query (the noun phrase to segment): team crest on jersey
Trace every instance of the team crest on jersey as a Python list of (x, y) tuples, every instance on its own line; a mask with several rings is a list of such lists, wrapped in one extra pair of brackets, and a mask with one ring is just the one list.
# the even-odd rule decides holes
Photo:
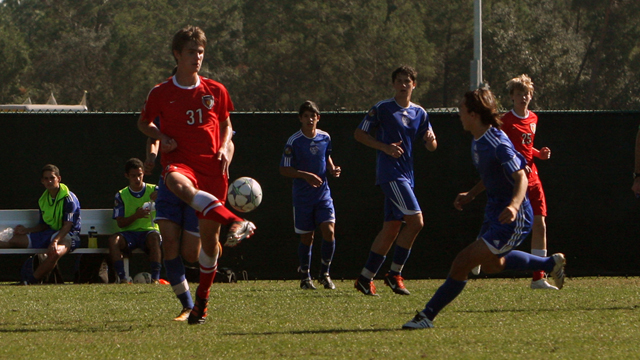
[(319, 149), (316, 143), (315, 142), (311, 142), (310, 146), (310, 150), (311, 154), (316, 155), (318, 153)]
[(374, 108), (373, 108), (369, 111), (368, 116), (370, 117), (374, 117), (376, 114), (376, 112)]
[(409, 127), (410, 125), (410, 120), (406, 111), (404, 111), (402, 115), (402, 122), (405, 127)]
[(536, 132), (536, 127), (537, 127), (535, 123), (531, 123), (530, 126), (532, 133), (535, 134)]
[(284, 155), (287, 156), (291, 156), (292, 152), (292, 147), (288, 145), (287, 145), (284, 150)]
[(214, 97), (211, 95), (206, 95), (202, 97), (203, 106), (204, 105), (207, 109), (211, 109), (214, 105), (215, 104)]

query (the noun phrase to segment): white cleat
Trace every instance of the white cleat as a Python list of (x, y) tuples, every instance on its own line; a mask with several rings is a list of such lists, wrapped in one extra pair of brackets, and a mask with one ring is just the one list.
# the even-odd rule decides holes
[(554, 286), (550, 284), (544, 279), (545, 278), (534, 281), (532, 280), (530, 287), (532, 289), (536, 289), (555, 290), (559, 290), (558, 287)]
[(481, 265), (479, 265), (475, 267), (471, 270), (471, 272), (474, 276), (475, 275), (479, 275), (481, 271)]
[(402, 326), (402, 329), (414, 330), (415, 329), (433, 328), (434, 326), (431, 320), (428, 319), (424, 313), (420, 311), (421, 312), (417, 312), (413, 319), (408, 322)]
[(250, 221), (244, 220), (233, 223), (227, 235), (226, 240), (224, 246), (229, 247), (234, 247), (238, 245), (241, 241), (253, 235), (256, 228), (255, 224)]
[(555, 254), (551, 255), (555, 262), (555, 266), (549, 275), (554, 279), (555, 284), (558, 289), (562, 289), (564, 284), (565, 277), (564, 268), (566, 264), (566, 260), (564, 254), (560, 253)]

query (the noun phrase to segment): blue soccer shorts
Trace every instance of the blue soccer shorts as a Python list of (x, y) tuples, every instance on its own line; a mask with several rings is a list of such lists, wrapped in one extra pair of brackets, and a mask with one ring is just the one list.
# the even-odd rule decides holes
[[(29, 243), (28, 248), (45, 249), (49, 247), (51, 243), (51, 240), (60, 232), (52, 229), (48, 229), (43, 231), (30, 233), (28, 235)], [(71, 251), (75, 249), (80, 246), (80, 236), (76, 233), (69, 233), (68, 236), (71, 240), (70, 249)]]
[(508, 224), (501, 224), (498, 219), (499, 214), (504, 210), (504, 207), (489, 209), (485, 212), (485, 217), (478, 238), (484, 241), (492, 253), (502, 257), (519, 246), (531, 231), (533, 219), (533, 212), (529, 202), (525, 200), (520, 209), (514, 221)]
[(157, 224), (158, 220), (168, 220), (177, 224), (185, 230), (195, 236), (199, 237), (199, 222), (194, 209), (181, 200), (167, 188), (162, 179), (161, 179), (158, 185), (158, 194), (155, 205), (156, 209), (156, 214), (155, 221)]
[(148, 249), (146, 246), (146, 240), (148, 235), (152, 233), (159, 233), (155, 230), (150, 230), (148, 231), (129, 231), (119, 232), (120, 235), (123, 236), (127, 244), (129, 250), (133, 250), (139, 248), (148, 253)]
[(294, 226), (296, 234), (303, 234), (313, 232), (319, 224), (326, 222), (335, 223), (335, 212), (332, 198), (312, 205), (294, 206)]
[(385, 196), (384, 205), (384, 221), (401, 221), (407, 215), (414, 215), (419, 214), (422, 212), (412, 187), (409, 182), (405, 181), (395, 180), (387, 183), (379, 184)]

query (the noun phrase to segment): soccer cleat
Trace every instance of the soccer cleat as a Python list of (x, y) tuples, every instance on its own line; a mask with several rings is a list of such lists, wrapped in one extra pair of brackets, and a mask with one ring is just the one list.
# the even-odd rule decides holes
[(195, 304), (193, 308), (188, 316), (188, 324), (193, 325), (198, 324), (202, 324), (206, 321), (207, 313), (208, 298), (203, 299), (199, 297), (196, 292)]
[(124, 279), (117, 277), (116, 280), (116, 284), (131, 284), (133, 283), (131, 278), (129, 277), (128, 277)]
[(471, 270), (471, 272), (474, 276), (475, 275), (479, 275), (481, 271), (481, 265), (479, 265), (475, 267)]
[(540, 289), (555, 290), (559, 290), (558, 287), (552, 285), (548, 283), (546, 279), (543, 279), (545, 278), (534, 281), (532, 280), (530, 287), (532, 289)]
[(238, 245), (241, 241), (253, 235), (256, 228), (255, 224), (246, 220), (241, 221), (237, 221), (232, 224), (228, 233), (226, 239), (224, 246), (230, 247), (234, 247)]
[(564, 284), (565, 276), (564, 269), (566, 262), (565, 255), (561, 253), (557, 253), (552, 255), (552, 257), (555, 261), (555, 265), (552, 271), (551, 271), (550, 275), (554, 280), (555, 284), (558, 289), (562, 289)]
[(318, 282), (322, 285), (323, 285), (325, 289), (330, 289), (332, 290), (336, 288), (328, 273), (324, 273), (319, 277)]
[(312, 280), (309, 278), (304, 278), (306, 279), (302, 279), (300, 283), (300, 288), (304, 290), (316, 290), (316, 288), (313, 284)]
[(355, 282), (354, 287), (365, 295), (372, 296), (379, 296), (376, 292), (376, 288), (374, 283), (373, 281), (365, 282), (367, 281), (362, 281), (360, 277), (358, 277)]
[(191, 308), (183, 308), (179, 315), (172, 320), (175, 321), (186, 321), (188, 318), (192, 310)]
[(402, 295), (410, 295), (410, 293), (406, 288), (404, 285), (403, 280), (404, 280), (401, 275), (390, 275), (388, 272), (385, 276), (384, 283), (392, 289), (394, 293)]
[(426, 315), (422, 312), (417, 312), (413, 319), (403, 325), (402, 329), (412, 330), (416, 329), (433, 328), (434, 326), (431, 320), (428, 319)]

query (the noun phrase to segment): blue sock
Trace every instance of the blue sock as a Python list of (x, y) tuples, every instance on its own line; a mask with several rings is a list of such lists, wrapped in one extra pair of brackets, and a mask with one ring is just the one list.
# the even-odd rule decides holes
[(321, 274), (329, 273), (330, 267), (333, 257), (335, 250), (335, 241), (329, 241), (323, 240), (321, 246)]
[(118, 260), (113, 263), (114, 269), (118, 275), (120, 279), (125, 279), (126, 276), (124, 266), (124, 261), (122, 260)]
[(396, 245), (395, 249), (394, 256), (389, 273), (391, 275), (400, 275), (402, 271), (404, 265), (408, 259), (412, 249), (407, 249), (400, 246)]
[(302, 243), (299, 243), (298, 252), (300, 267), (300, 271), (302, 274), (302, 278), (305, 279), (310, 277), (309, 271), (310, 267), (311, 258), (312, 252), (312, 245), (307, 246)]
[(194, 306), (193, 300), (186, 281), (185, 274), (185, 268), (181, 257), (179, 256), (173, 259), (164, 261), (165, 268), (167, 277), (177, 297), (184, 308), (193, 308)]
[(372, 251), (370, 251), (368, 259), (362, 272), (360, 276), (363, 280), (370, 281), (374, 278), (384, 262), (386, 258), (386, 256), (378, 254)]
[(428, 319), (433, 320), (441, 310), (457, 297), (462, 291), (468, 281), (459, 281), (455, 280), (448, 276), (446, 280), (439, 288), (427, 304), (423, 312), (427, 317)]
[(555, 260), (551, 257), (541, 257), (517, 250), (513, 250), (504, 256), (505, 260), (505, 270), (543, 270), (548, 273), (552, 271), (555, 265)]
[(159, 262), (152, 262), (154, 261), (150, 262), (151, 272), (151, 278), (154, 280), (159, 280), (160, 277), (161, 265)]

